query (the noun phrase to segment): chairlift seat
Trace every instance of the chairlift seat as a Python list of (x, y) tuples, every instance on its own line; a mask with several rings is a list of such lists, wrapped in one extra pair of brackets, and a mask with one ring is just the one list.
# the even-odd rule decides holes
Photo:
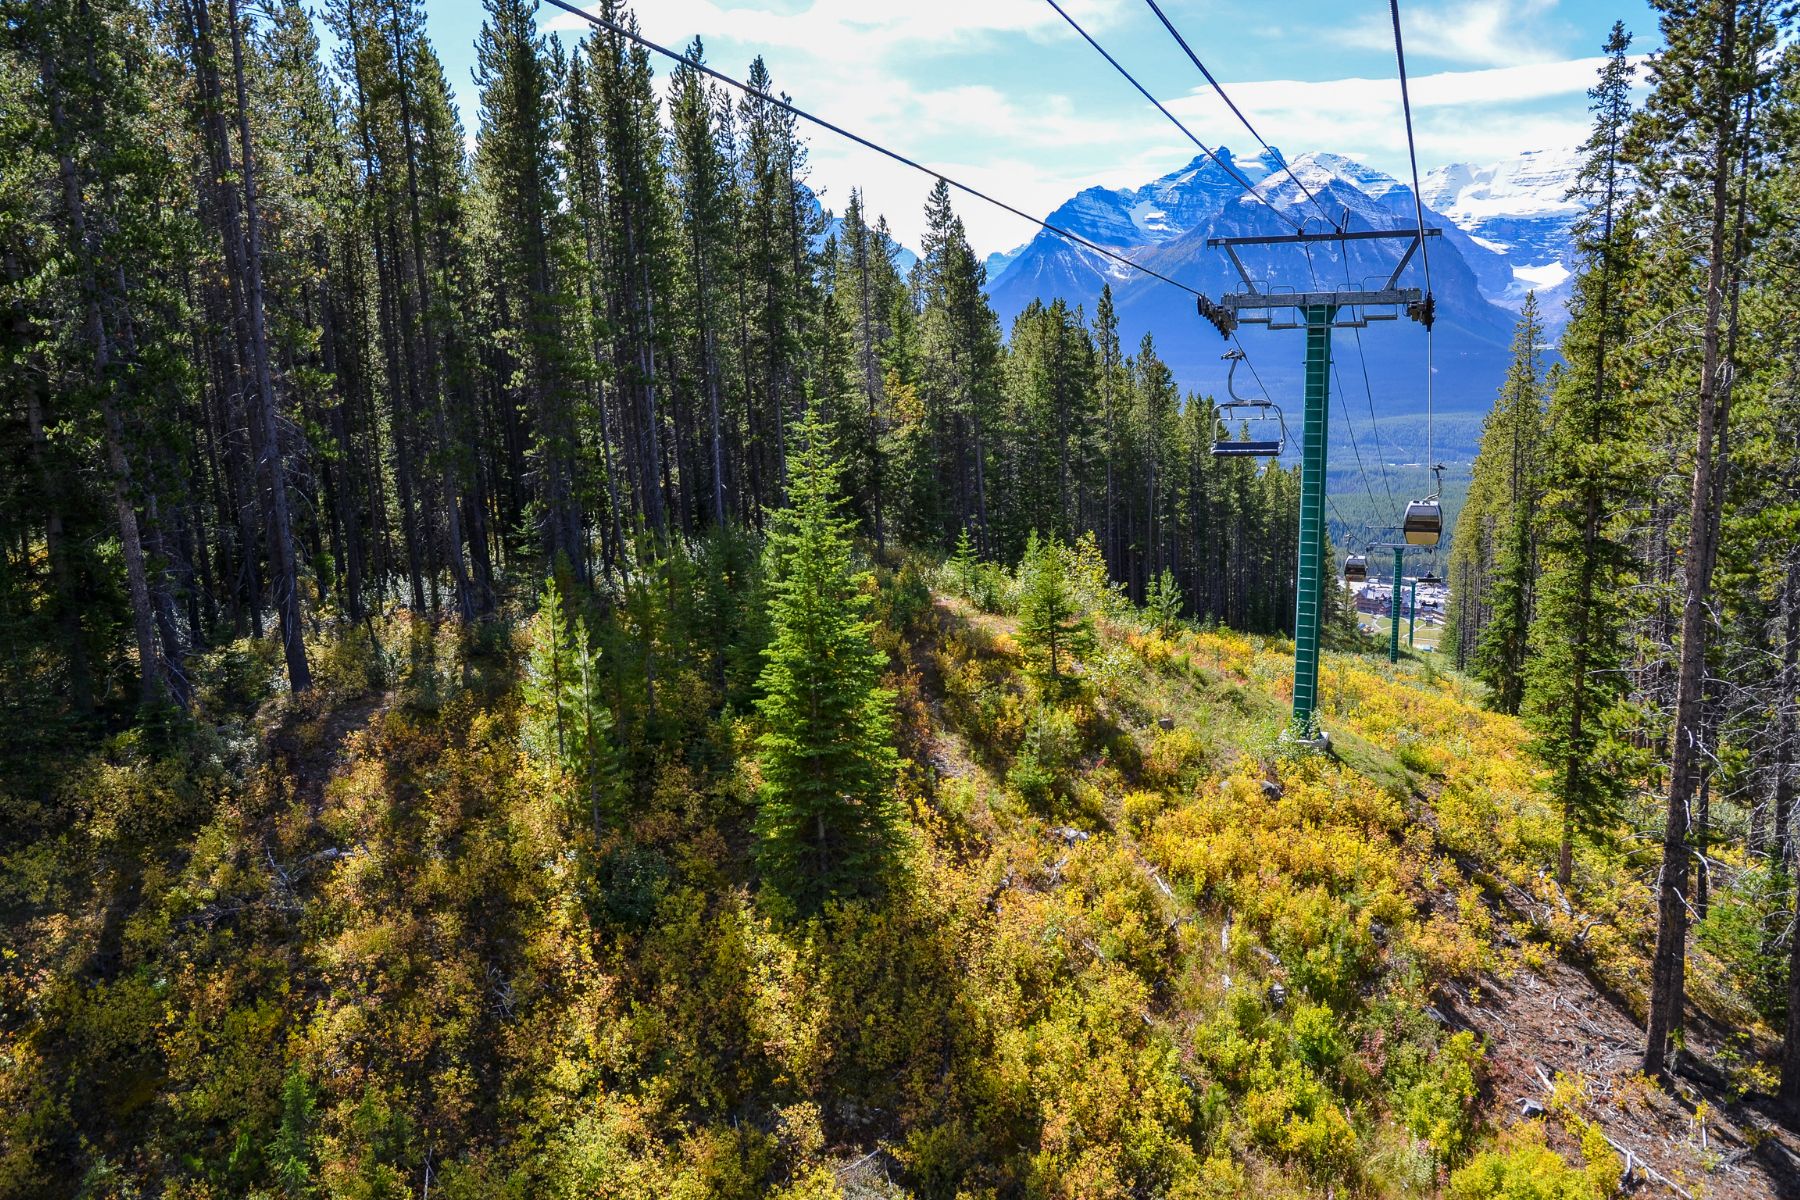
[(1402, 526), (1403, 538), (1407, 545), (1432, 546), (1439, 544), (1442, 527), (1442, 510), (1440, 502), (1434, 498), (1411, 501), (1406, 508)]
[[(1285, 429), (1280, 408), (1271, 401), (1263, 400), (1231, 400), (1218, 407), (1217, 426), (1211, 452), (1215, 457), (1279, 457), (1285, 445)], [(1228, 422), (1230, 410), (1258, 410), (1247, 418), (1246, 425), (1252, 421), (1261, 423), (1264, 429), (1277, 436), (1248, 437), (1248, 428), (1243, 439), (1232, 438)]]
[(1255, 439), (1257, 440), (1221, 440), (1214, 443), (1212, 450), (1213, 455), (1219, 457), (1278, 457), (1284, 448), (1282, 440)]

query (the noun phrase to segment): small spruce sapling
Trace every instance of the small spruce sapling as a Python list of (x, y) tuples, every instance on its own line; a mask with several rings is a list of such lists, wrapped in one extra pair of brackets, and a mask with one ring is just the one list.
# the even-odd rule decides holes
[(1068, 583), (1063, 547), (1055, 539), (1041, 540), (1035, 530), (1029, 536), (1021, 568), (1018, 638), (1032, 676), (1052, 694), (1061, 694), (1071, 682), (1071, 675), (1081, 657), (1091, 652), (1095, 641), (1092, 620), (1081, 608)]
[(1162, 636), (1167, 636), (1175, 631), (1180, 623), (1183, 604), (1180, 592), (1172, 572), (1165, 567), (1150, 583), (1146, 593), (1145, 615), (1153, 631)]
[(604, 813), (611, 808), (617, 792), (618, 768), (612, 741), (613, 718), (603, 699), (601, 655), (588, 634), (586, 621), (578, 611), (571, 616), (555, 577), (546, 581), (528, 655), (524, 691), (528, 714), (524, 732), (528, 750), (556, 762), (578, 785), (598, 838)]
[(949, 580), (958, 593), (967, 598), (971, 598), (981, 568), (968, 527), (964, 525), (959, 532), (954, 551), (947, 564)]

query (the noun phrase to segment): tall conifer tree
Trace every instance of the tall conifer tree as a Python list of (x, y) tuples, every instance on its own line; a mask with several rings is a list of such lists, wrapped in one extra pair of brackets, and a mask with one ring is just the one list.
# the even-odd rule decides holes
[(1516, 715), (1522, 700), (1528, 636), (1537, 574), (1537, 523), (1543, 382), (1539, 362), (1543, 331), (1534, 293), (1528, 293), (1515, 329), (1513, 359), (1498, 403), (1486, 421), (1476, 470), (1496, 471), (1503, 480), (1504, 505), (1498, 516), (1500, 527), (1482, 606), (1490, 616), (1477, 635), (1473, 666), (1475, 674), (1489, 685), (1494, 709)]
[(816, 409), (809, 409), (792, 433), (787, 489), (790, 503), (770, 534), (772, 640), (765, 653), (759, 710), (765, 728), (759, 739), (763, 783), (757, 819), (757, 860), (770, 884), (804, 911), (815, 910), (830, 896), (870, 890), (879, 884), (893, 853), (899, 820), (891, 793), (897, 761), (893, 747), (894, 695), (880, 684), (886, 658), (872, 645), (859, 578), (851, 562), (851, 525), (843, 516), (835, 448)]
[(1738, 291), (1750, 247), (1743, 196), (1752, 176), (1769, 168), (1758, 152), (1766, 133), (1759, 119), (1769, 103), (1777, 58), (1770, 53), (1780, 25), (1774, 0), (1728, 0), (1724, 3), (1664, 0), (1658, 4), (1665, 47), (1651, 60), (1652, 92), (1633, 124), (1633, 156), (1647, 194), (1657, 197), (1646, 274), (1670, 304), (1689, 305), (1696, 284), (1702, 301), (1697, 343), (1679, 327), (1660, 334), (1679, 341), (1667, 348), (1680, 369), (1665, 373), (1661, 383), (1684, 392), (1669, 399), (1679, 412), (1692, 414), (1691, 487), (1686, 508), (1686, 544), (1680, 555), (1679, 610), (1674, 653), (1674, 690), (1656, 946), (1652, 962), (1644, 1071), (1660, 1076), (1684, 1019), (1691, 848), (1688, 833), (1709, 739), (1705, 718), (1708, 648), (1712, 638), (1712, 586), (1723, 492), (1729, 473), (1729, 421), (1737, 362)]
[(1624, 589), (1632, 564), (1631, 550), (1614, 516), (1630, 497), (1630, 461), (1634, 453), (1620, 363), (1627, 316), (1618, 294), (1632, 252), (1622, 145), (1631, 111), (1630, 36), (1619, 22), (1605, 45), (1606, 63), (1590, 96), (1596, 125), (1586, 144), (1576, 188), (1589, 205), (1574, 227), (1581, 263), (1561, 348), (1568, 367), (1557, 375), (1551, 394), (1543, 456), (1544, 498), (1540, 537), (1543, 561), (1522, 707), (1540, 757), (1552, 768), (1563, 812), (1557, 878), (1566, 888), (1572, 881), (1573, 843), (1577, 827), (1595, 828), (1623, 795), (1623, 771), (1610, 768), (1602, 755), (1605, 716), (1624, 696)]

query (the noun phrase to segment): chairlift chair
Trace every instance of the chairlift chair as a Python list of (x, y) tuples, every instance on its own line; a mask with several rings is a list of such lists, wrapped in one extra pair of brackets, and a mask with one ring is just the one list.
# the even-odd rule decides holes
[[(1230, 401), (1219, 406), (1218, 429), (1211, 453), (1217, 457), (1278, 457), (1284, 449), (1281, 412), (1278, 406), (1269, 401)], [(1248, 418), (1262, 427), (1241, 439), (1232, 438), (1227, 410), (1253, 410), (1259, 410)]]
[(1343, 569), (1343, 576), (1346, 583), (1367, 582), (1368, 576), (1367, 559), (1365, 555), (1351, 554), (1346, 557)]
[[(1227, 381), (1227, 390), (1231, 398), (1218, 407), (1216, 434), (1211, 453), (1217, 457), (1278, 457), (1284, 449), (1285, 425), (1280, 408), (1267, 398), (1255, 399), (1241, 397), (1235, 392), (1234, 381), (1236, 367), (1245, 357), (1242, 350), (1235, 348), (1222, 356), (1231, 363)], [(1229, 410), (1245, 410), (1249, 420), (1261, 427), (1241, 440), (1233, 437), (1228, 414)]]

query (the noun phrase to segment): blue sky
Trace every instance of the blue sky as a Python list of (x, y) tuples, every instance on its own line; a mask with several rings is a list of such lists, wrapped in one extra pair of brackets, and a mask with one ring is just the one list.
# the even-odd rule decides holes
[[(1196, 150), (1064, 23), (1044, 0), (645, 0), (636, 6), (645, 36), (678, 49), (699, 33), (711, 64), (740, 78), (752, 55), (763, 54), (777, 86), (801, 105), (1027, 209), (1044, 214), (1085, 185), (1137, 185), (1187, 161)], [(1574, 145), (1583, 138), (1595, 56), (1615, 18), (1636, 33), (1635, 53), (1657, 45), (1654, 19), (1643, 0), (1414, 0), (1402, 7), (1422, 171), (1450, 161), (1491, 162), (1525, 150)], [(1265, 137), (1290, 156), (1317, 149), (1346, 153), (1399, 176), (1407, 170), (1388, 8), (1381, 0), (1322, 1), (1160, 0), (1165, 10)], [(1141, 0), (1069, 0), (1064, 6), (1202, 138), (1247, 151), (1255, 148)], [(859, 185), (903, 241), (915, 246), (928, 180), (820, 129), (810, 133), (810, 180), (834, 209)], [(483, 13), (474, 0), (427, 0), (430, 33), (457, 92), (470, 136), (477, 127), (473, 42)], [(978, 251), (1008, 249), (1032, 233), (1022, 221), (969, 201), (959, 205)], [(572, 39), (582, 22), (546, 5), (544, 26)]]

